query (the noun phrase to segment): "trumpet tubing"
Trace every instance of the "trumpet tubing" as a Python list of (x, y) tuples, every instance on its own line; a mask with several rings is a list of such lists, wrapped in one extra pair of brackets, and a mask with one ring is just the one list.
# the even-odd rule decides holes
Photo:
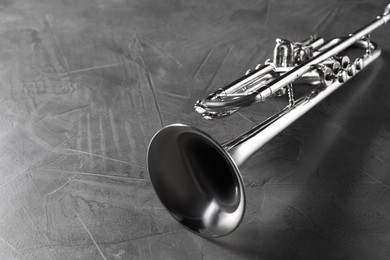
[[(390, 4), (387, 4), (383, 14), (355, 32), (346, 37), (335, 38), (329, 41), (313, 36), (301, 42), (293, 42), (283, 39), (277, 39), (272, 61), (268, 61), (247, 72), (243, 77), (209, 95), (195, 104), (195, 111), (199, 113), (206, 119), (214, 119), (228, 116), (242, 108), (275, 96), (288, 95), (289, 103), (285, 108), (246, 132), (227, 142), (220, 144), (207, 134), (193, 127), (181, 124), (177, 124), (166, 126), (155, 134), (149, 145), (147, 156), (148, 169), (152, 184), (161, 202), (172, 216), (189, 230), (204, 237), (218, 237), (227, 235), (238, 227), (244, 215), (245, 207), (245, 190), (239, 168), (258, 150), (271, 139), (353, 77), (381, 55), (381, 50), (370, 39), (370, 33), (390, 20)], [(351, 62), (350, 57), (340, 54), (352, 46), (362, 49), (365, 54)], [(312, 85), (311, 90), (297, 99), (293, 95), (294, 85), (307, 84)]]

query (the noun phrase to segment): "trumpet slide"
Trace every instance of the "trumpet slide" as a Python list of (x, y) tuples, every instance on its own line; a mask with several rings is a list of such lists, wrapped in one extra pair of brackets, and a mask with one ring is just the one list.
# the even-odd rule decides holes
[[(228, 116), (242, 108), (275, 96), (287, 95), (290, 103), (283, 109), (248, 131), (225, 143), (220, 144), (207, 134), (193, 127), (181, 124), (169, 125), (157, 132), (150, 142), (147, 155), (148, 170), (152, 184), (161, 202), (172, 216), (189, 230), (204, 237), (218, 237), (227, 235), (236, 229), (242, 221), (245, 209), (245, 190), (239, 168), (258, 150), (271, 139), (353, 77), (381, 55), (381, 50), (370, 38), (370, 33), (390, 21), (390, 4), (388, 4), (383, 14), (349, 36), (336, 38), (327, 41), (314, 35), (301, 42), (293, 42), (283, 39), (277, 39), (272, 61), (267, 61), (264, 65), (260, 65), (239, 79), (196, 102), (195, 111), (199, 113), (206, 119), (214, 119)], [(293, 87), (299, 82), (312, 85), (309, 92), (294, 100)], [(362, 56), (352, 61), (342, 53), (353, 46), (363, 51)]]

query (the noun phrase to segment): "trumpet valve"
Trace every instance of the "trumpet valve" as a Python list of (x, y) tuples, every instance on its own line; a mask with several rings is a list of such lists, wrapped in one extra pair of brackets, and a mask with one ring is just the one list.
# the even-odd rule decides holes
[(357, 72), (356, 65), (355, 63), (350, 63), (347, 67), (346, 69), (348, 76), (353, 77), (351, 76), (355, 76)]
[(277, 40), (276, 38), (276, 45), (274, 49), (274, 55), (273, 60), (274, 64), (278, 67), (286, 67), (293, 66), (294, 64), (294, 56), (293, 45), (290, 41), (278, 38)]
[(295, 63), (298, 64), (299, 64), (304, 61), (309, 59), (312, 55), (313, 52), (311, 47), (305, 46), (299, 46), (295, 51), (294, 57), (295, 59)]
[(348, 79), (348, 75), (347, 71), (343, 70), (340, 70), (337, 74), (337, 76), (336, 76), (339, 83), (345, 83)]
[(358, 71), (362, 70), (364, 67), (364, 60), (361, 58), (357, 58), (354, 62), (357, 72)]
[(330, 59), (325, 61), (324, 60), (323, 65), (325, 65), (331, 69), (333, 73), (337, 74), (342, 67), (340, 62), (336, 60), (332, 59)]
[(322, 85), (327, 87), (328, 86), (332, 83), (334, 77), (333, 76), (333, 72), (331, 68), (325, 65), (321, 64), (316, 66), (316, 70), (318, 71), (320, 78), (321, 83)]
[(350, 62), (350, 60), (348, 56), (343, 56), (341, 57), (337, 57), (335, 58), (337, 62), (338, 61), (341, 65), (341, 68), (346, 69)]

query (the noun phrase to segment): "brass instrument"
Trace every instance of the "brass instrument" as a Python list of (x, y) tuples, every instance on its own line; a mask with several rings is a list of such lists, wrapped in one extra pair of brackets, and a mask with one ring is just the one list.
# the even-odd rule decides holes
[[(250, 130), (223, 144), (219, 144), (207, 134), (193, 127), (181, 124), (169, 125), (155, 134), (149, 145), (147, 157), (148, 169), (153, 187), (162, 203), (173, 217), (191, 231), (205, 237), (218, 237), (227, 235), (237, 228), (243, 218), (245, 207), (245, 193), (242, 179), (239, 169), (258, 149), (355, 75), (380, 56), (381, 50), (370, 39), (370, 33), (390, 20), (390, 4), (388, 4), (383, 14), (347, 37), (335, 38), (329, 41), (313, 36), (302, 42), (292, 42), (278, 38), (274, 51), (273, 61), (268, 61), (227, 86), (218, 90), (195, 104), (195, 110), (206, 119), (213, 119), (227, 116), (242, 108), (276, 95), (289, 95), (289, 105)], [(310, 91), (296, 100), (292, 97), (293, 83), (302, 82), (313, 85)], [(339, 54), (354, 45), (365, 52), (362, 57), (352, 61), (346, 56)]]

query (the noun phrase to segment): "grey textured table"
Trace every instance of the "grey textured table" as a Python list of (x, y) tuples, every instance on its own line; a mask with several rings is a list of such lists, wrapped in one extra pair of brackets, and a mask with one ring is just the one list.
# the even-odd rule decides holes
[(382, 13), (387, 1), (286, 1), (216, 1), (54, 0), (3, 0), (0, 6), (0, 259), (307, 259), (390, 259), (390, 25), (380, 28), (372, 36), (384, 49), (382, 57), (274, 139), (254, 156), (242, 170), (247, 194), (247, 210), (242, 225), (231, 235), (220, 239), (206, 240), (187, 231), (174, 221), (161, 205), (150, 184), (145, 161), (147, 146), (154, 133), (165, 125), (178, 122), (196, 126), (220, 141), (225, 141), (252, 127), (276, 110), (278, 100), (273, 100), (247, 108), (223, 120), (205, 121), (193, 111), (193, 103), (210, 92), (241, 76), (244, 72), (271, 57), (275, 37), (302, 40), (314, 32), (326, 38), (347, 35)]

